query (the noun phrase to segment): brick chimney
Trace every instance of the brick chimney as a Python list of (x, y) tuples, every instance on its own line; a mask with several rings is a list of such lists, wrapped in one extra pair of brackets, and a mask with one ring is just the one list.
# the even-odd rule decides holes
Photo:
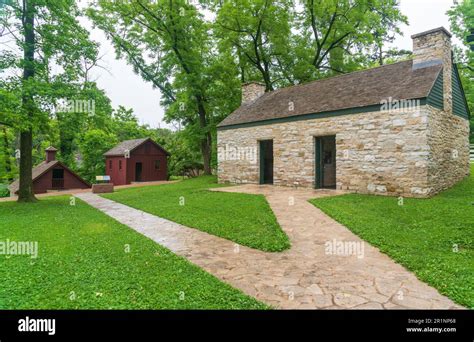
[(257, 82), (247, 82), (249, 83), (244, 83), (242, 86), (242, 103), (243, 105), (252, 103), (260, 97), (265, 93), (265, 85), (261, 83)]
[(444, 110), (448, 112), (452, 112), (452, 59), (451, 34), (443, 27), (438, 28), (413, 35), (411, 37), (413, 41), (413, 68), (418, 69), (439, 64), (443, 64), (443, 77), (444, 99)]
[(58, 150), (55, 148), (51, 146), (45, 150), (46, 154), (46, 162), (51, 162), (56, 160), (56, 154)]

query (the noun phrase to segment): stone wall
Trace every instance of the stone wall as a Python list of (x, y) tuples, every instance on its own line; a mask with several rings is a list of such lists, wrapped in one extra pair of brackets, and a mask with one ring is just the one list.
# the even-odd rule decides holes
[[(427, 133), (429, 110), (423, 105), (421, 108), (407, 110), (402, 113), (376, 112), (338, 116), (326, 118), (296, 121), (269, 125), (218, 131), (218, 147), (219, 155), (218, 176), (219, 182), (244, 183), (259, 183), (258, 140), (273, 139), (274, 153), (274, 185), (314, 187), (315, 173), (314, 136), (336, 135), (336, 171), (337, 189), (349, 190), (354, 192), (424, 197), (433, 192), (428, 182), (428, 163), (430, 152)], [(251, 150), (256, 153), (257, 158), (245, 158), (245, 154), (239, 152)], [(224, 153), (232, 149), (234, 154)]]
[(428, 166), (428, 181), (432, 189), (430, 194), (434, 194), (450, 187), (470, 174), (469, 147), (469, 121), (456, 115), (439, 110), (428, 106), (428, 143), (430, 147), (430, 152)]

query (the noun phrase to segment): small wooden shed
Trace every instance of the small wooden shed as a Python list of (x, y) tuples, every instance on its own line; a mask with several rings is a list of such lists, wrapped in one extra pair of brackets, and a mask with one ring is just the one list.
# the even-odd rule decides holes
[[(92, 186), (64, 164), (57, 160), (56, 157), (57, 149), (53, 147), (49, 147), (45, 150), (47, 159), (32, 169), (33, 191), (36, 194), (45, 193), (49, 191), (55, 191), (79, 189), (86, 189)], [(19, 188), (19, 181), (17, 180), (11, 184), (9, 188), (11, 197), (17, 195)]]
[(144, 182), (168, 180), (167, 158), (170, 154), (162, 147), (150, 138), (144, 138), (124, 141), (119, 144), (104, 154), (106, 161), (106, 175), (110, 175), (111, 181), (114, 185), (125, 185), (134, 182)]

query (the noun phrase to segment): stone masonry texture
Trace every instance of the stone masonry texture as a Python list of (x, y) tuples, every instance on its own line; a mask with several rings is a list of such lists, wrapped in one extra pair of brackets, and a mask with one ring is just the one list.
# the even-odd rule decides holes
[(467, 138), (469, 130), (468, 121), (453, 115), (446, 117), (446, 113), (427, 106), (421, 108), (394, 114), (381, 112), (358, 114), (253, 127), (218, 131), (219, 162), (218, 169), (219, 182), (239, 183), (259, 183), (259, 171), (258, 144), (260, 140), (273, 139), (274, 149), (274, 185), (314, 187), (315, 175), (314, 139), (319, 136), (336, 135), (336, 171), (337, 189), (357, 192), (412, 197), (426, 197), (449, 187), (469, 174), (469, 147)]

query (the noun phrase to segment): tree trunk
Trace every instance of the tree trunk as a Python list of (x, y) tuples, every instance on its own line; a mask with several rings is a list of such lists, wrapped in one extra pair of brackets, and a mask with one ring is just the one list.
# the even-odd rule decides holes
[(33, 191), (32, 172), (32, 154), (33, 132), (31, 124), (34, 113), (33, 95), (30, 87), (29, 82), (35, 75), (34, 57), (35, 49), (35, 34), (34, 29), (35, 17), (33, 0), (23, 0), (23, 12), (24, 18), (23, 25), (25, 42), (23, 49), (24, 56), (23, 79), (22, 109), (27, 118), (27, 127), (22, 129), (20, 136), (20, 177), (18, 197), (18, 202), (32, 202), (36, 201)]
[[(203, 159), (204, 173), (206, 175), (212, 175), (211, 160), (212, 143), (212, 139), (211, 132), (207, 131), (204, 138), (201, 139), (201, 151)], [(198, 110), (199, 118), (200, 128), (206, 130), (208, 129), (207, 124), (206, 112), (203, 101), (201, 96), (196, 96), (198, 106)]]
[(10, 145), (8, 139), (8, 134), (7, 130), (4, 126), (2, 129), (3, 135), (4, 154), (5, 172), (6, 172), (8, 176), (7, 180), (10, 182), (12, 181), (12, 177), (11, 173), (12, 169), (10, 151)]
[(379, 45), (379, 64), (380, 66), (384, 65), (383, 52), (383, 46), (381, 45)]
[(204, 170), (204, 174), (206, 175), (210, 175), (212, 174), (211, 161), (211, 148), (212, 146), (211, 135), (210, 133), (206, 133), (206, 137), (205, 138), (201, 140), (201, 151), (203, 158)]
[(32, 202), (36, 201), (33, 191), (32, 182), (32, 138), (33, 136), (31, 128), (29, 131), (22, 131), (20, 134), (20, 154), (21, 152), (20, 161), (20, 183), (18, 195), (18, 202)]

